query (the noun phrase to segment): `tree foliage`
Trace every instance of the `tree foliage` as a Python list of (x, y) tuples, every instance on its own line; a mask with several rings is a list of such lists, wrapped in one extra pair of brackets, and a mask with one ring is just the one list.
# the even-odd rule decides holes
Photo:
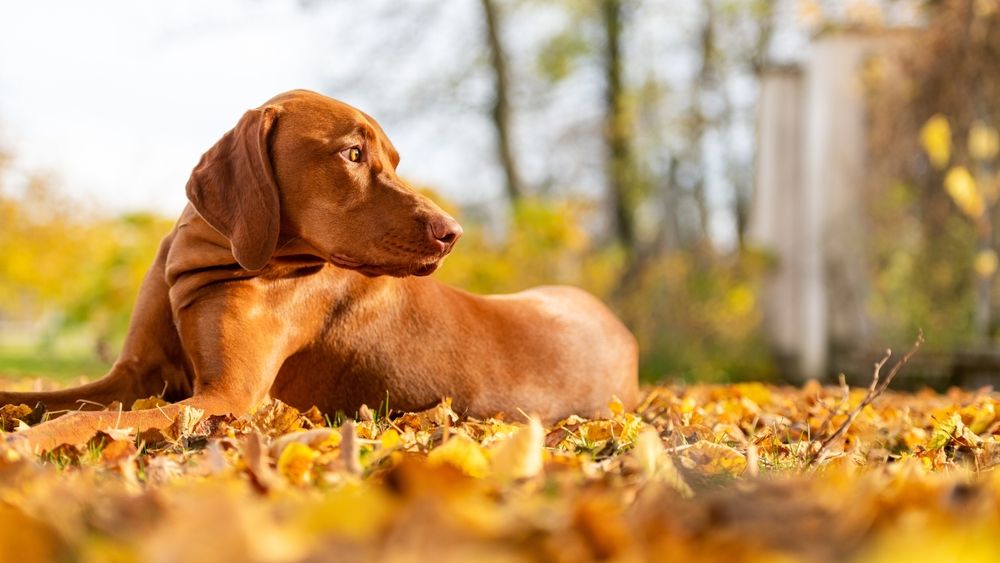
[(170, 228), (172, 222), (148, 213), (137, 213), (109, 216), (87, 208), (85, 204), (65, 196), (50, 179), (33, 175), (20, 189), (0, 184), (0, 315), (17, 324), (37, 327), (41, 323), (51, 339), (60, 330), (85, 328), (97, 346), (103, 347), (123, 337), (139, 285), (155, 254), (159, 241)]
[(1000, 190), (997, 150), (1000, 109), (1000, 14), (995, 3), (970, 0), (946, 0), (928, 5), (928, 27), (897, 38), (898, 46), (887, 56), (871, 61), (865, 75), (870, 94), (872, 168), (870, 207), (875, 234), (873, 316), (890, 335), (909, 332), (920, 325), (935, 335), (930, 344), (939, 349), (988, 345), (994, 341), (998, 324), (994, 310), (998, 292), (995, 273), (1000, 235), (995, 228)]

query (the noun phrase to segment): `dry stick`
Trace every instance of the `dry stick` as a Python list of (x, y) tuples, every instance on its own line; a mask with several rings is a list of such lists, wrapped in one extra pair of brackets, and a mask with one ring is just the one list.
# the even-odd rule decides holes
[[(832, 424), (834, 418), (842, 413), (849, 404), (850, 394), (849, 386), (847, 385), (845, 375), (841, 372), (838, 376), (839, 384), (843, 395), (840, 402), (835, 409), (832, 409), (819, 427), (817, 434), (820, 435), (827, 432), (827, 430)], [(881, 367), (877, 365), (876, 367)]]
[(847, 418), (836, 431), (822, 442), (818, 451), (810, 458), (809, 465), (816, 464), (832, 443), (842, 436), (848, 429), (863, 409), (872, 403), (886, 390), (893, 379), (916, 352), (924, 341), (922, 329), (911, 348), (892, 368), (884, 380), (880, 380), (880, 372), (891, 356), (891, 350), (887, 350), (885, 356), (875, 364), (872, 381), (864, 398), (849, 414)]

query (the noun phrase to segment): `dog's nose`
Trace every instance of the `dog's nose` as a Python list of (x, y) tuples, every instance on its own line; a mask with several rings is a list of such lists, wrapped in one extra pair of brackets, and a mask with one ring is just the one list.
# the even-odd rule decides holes
[(459, 223), (453, 218), (448, 215), (442, 214), (431, 218), (428, 223), (428, 230), (432, 240), (439, 242), (448, 247), (454, 244), (463, 234), (463, 230)]

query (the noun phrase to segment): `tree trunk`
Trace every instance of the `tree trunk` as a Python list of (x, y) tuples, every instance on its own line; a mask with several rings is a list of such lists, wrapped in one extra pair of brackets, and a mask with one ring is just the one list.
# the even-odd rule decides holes
[(510, 129), (510, 83), (506, 57), (500, 35), (501, 25), (495, 0), (481, 0), (486, 23), (488, 47), (490, 52), (491, 68), (494, 76), (495, 90), (491, 114), (497, 139), (497, 155), (504, 173), (506, 194), (512, 204), (516, 203), (524, 194), (524, 187), (514, 157)]
[(621, 54), (622, 30), (624, 26), (624, 18), (621, 0), (601, 0), (601, 18), (605, 37), (604, 70), (606, 82), (604, 132), (606, 151), (606, 162), (605, 171), (611, 206), (612, 227), (617, 238), (629, 252), (635, 247), (635, 232), (633, 212), (634, 203), (631, 191), (631, 152), (628, 123), (624, 102), (623, 65)]
[(703, 97), (716, 86), (715, 27), (715, 7), (709, 1), (704, 5), (705, 17), (699, 32), (699, 69), (693, 81), (691, 96), (690, 126), (687, 143), (684, 152), (684, 160), (695, 163), (698, 169), (698, 177), (689, 184), (689, 194), (696, 207), (698, 215), (698, 228), (686, 242), (688, 246), (697, 247), (709, 240), (711, 212), (707, 198), (705, 177), (706, 167), (704, 160), (703, 142), (707, 130), (714, 125), (705, 114), (702, 104)]

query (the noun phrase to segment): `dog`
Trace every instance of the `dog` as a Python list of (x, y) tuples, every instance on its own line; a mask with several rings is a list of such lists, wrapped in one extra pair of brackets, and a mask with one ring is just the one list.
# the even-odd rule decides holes
[[(556, 286), (540, 287), (510, 295), (477, 296), (429, 279), (463, 233), (457, 221), (397, 177), (398, 153), (378, 123), (360, 110), (314, 92), (298, 90), (278, 95), (260, 107), (249, 111), (199, 161), (185, 187), (189, 202), (172, 231), (165, 238), (141, 286), (120, 357), (103, 378), (76, 388), (46, 392), (0, 392), (0, 404), (44, 404), (49, 411), (72, 411), (19, 433), (39, 450), (84, 441), (107, 427), (166, 428), (187, 405), (204, 413), (242, 415), (270, 396), (300, 409), (352, 412), (390, 400), (392, 409), (421, 410), (451, 396), (455, 411), (476, 417), (533, 413), (550, 422), (571, 415), (605, 415), (612, 396), (632, 408), (638, 395), (637, 344), (632, 334), (600, 301), (580, 289)], [(123, 406), (157, 394), (172, 404), (160, 408), (121, 412), (92, 410), (119, 400)]]

